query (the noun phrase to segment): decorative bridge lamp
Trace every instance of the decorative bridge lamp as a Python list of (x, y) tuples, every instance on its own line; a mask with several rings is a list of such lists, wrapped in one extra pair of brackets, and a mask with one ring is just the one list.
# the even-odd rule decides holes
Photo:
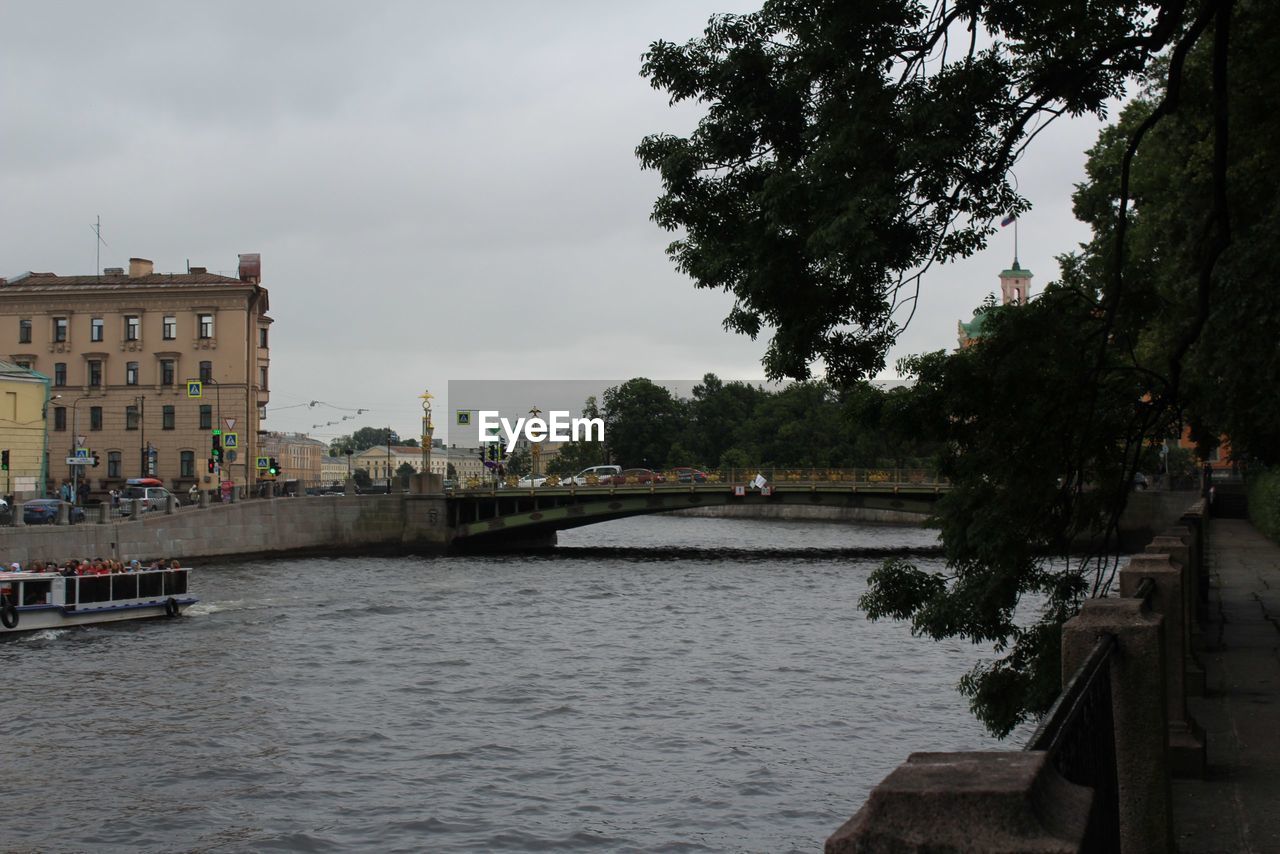
[(431, 401), (433, 397), (428, 390), (424, 389), (424, 393), (418, 396), (422, 401), (423, 416), (422, 421), (422, 466), (421, 471), (425, 474), (430, 472), (430, 455), (433, 438), (433, 430)]

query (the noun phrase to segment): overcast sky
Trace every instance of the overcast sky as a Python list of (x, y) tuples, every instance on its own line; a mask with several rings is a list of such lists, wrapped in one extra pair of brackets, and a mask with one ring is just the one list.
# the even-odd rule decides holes
[[(391, 425), (405, 435), (417, 434), (422, 389), (442, 392), (450, 379), (696, 378), (711, 370), (726, 378), (758, 378), (765, 343), (725, 333), (720, 325), (733, 300), (724, 293), (697, 290), (673, 269), (663, 250), (672, 237), (647, 219), (660, 185), (655, 174), (640, 171), (633, 149), (647, 132), (691, 130), (698, 113), (673, 108), (639, 76), (640, 55), (654, 38), (682, 41), (699, 34), (710, 14), (759, 7), (734, 0), (651, 0), (645, 3), (555, 2), (14, 3), (3, 0), (0, 99), (0, 276), (31, 270), (91, 274), (95, 263), (94, 219), (103, 219), (102, 266), (125, 266), (130, 255), (151, 258), (159, 271), (185, 271), (188, 262), (233, 275), (238, 252), (260, 252), (274, 320), (267, 429), (304, 431), (326, 440), (360, 426)], [(1099, 126), (1089, 120), (1061, 124), (1043, 135), (1016, 175), (1036, 209), (1021, 222), (1021, 262), (1035, 273), (1034, 293), (1058, 275), (1054, 257), (1088, 236), (1071, 216), (1069, 196)], [(957, 319), (967, 319), (1012, 259), (1012, 229), (1005, 229), (984, 254), (928, 274), (919, 311), (893, 355), (955, 347)]]

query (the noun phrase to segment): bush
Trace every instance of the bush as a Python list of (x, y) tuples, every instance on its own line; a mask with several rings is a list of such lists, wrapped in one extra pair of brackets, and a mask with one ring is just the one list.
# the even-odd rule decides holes
[(1274, 541), (1280, 542), (1280, 471), (1272, 470), (1251, 470), (1247, 479), (1248, 501), (1248, 510), (1251, 521), (1257, 529)]

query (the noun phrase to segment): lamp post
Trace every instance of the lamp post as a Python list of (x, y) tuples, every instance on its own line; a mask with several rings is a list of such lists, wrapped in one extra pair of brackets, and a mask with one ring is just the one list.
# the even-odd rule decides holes
[(149, 452), (145, 436), (145, 396), (134, 396), (135, 403), (138, 405), (138, 413), (139, 425), (141, 433), (140, 440), (140, 455), (139, 460), (140, 466), (139, 477), (146, 477), (150, 475), (149, 456)]
[[(530, 460), (531, 464), (530, 479), (531, 487), (537, 476), (541, 450), (541, 443), (530, 441)], [(534, 406), (529, 412), (531, 419), (536, 418), (541, 414), (541, 410)]]
[(422, 401), (423, 416), (422, 421), (422, 462), (421, 471), (425, 474), (430, 472), (430, 455), (433, 435), (432, 410), (430, 402), (433, 397), (425, 388), (423, 394), (419, 396)]
[(387, 494), (390, 495), (392, 491), (391, 470), (391, 440), (392, 430), (388, 425), (386, 442), (387, 454), (386, 470), (387, 480)]

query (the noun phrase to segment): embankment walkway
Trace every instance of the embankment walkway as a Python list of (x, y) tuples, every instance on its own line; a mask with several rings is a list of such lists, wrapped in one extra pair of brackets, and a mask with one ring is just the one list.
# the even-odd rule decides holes
[(1210, 575), (1209, 621), (1205, 626), (1205, 648), (1200, 654), (1206, 672), (1205, 697), (1188, 699), (1190, 715), (1206, 730), (1208, 768), (1205, 780), (1175, 780), (1173, 784), (1173, 812), (1177, 845), (1181, 852), (1280, 852), (1280, 546), (1269, 540), (1246, 521), (1218, 518), (1211, 523), (1207, 562)]

